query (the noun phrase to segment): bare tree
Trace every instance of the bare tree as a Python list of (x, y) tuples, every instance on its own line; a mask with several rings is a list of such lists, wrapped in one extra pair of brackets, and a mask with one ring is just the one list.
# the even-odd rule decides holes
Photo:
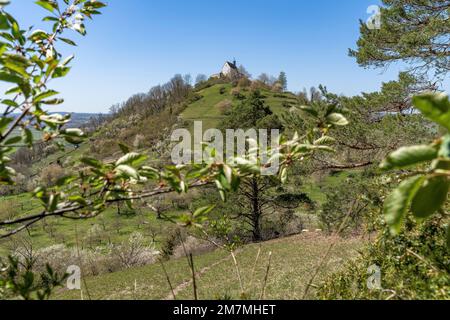
[(198, 74), (195, 81), (196, 85), (201, 83), (207, 81), (207, 76), (203, 74)]

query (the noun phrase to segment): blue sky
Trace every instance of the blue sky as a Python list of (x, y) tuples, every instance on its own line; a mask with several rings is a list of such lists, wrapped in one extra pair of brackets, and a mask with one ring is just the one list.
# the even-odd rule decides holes
[[(76, 54), (72, 70), (68, 77), (54, 83), (53, 87), (59, 90), (65, 99), (65, 105), (58, 107), (58, 111), (87, 112), (106, 112), (112, 104), (123, 101), (133, 94), (147, 91), (153, 86), (167, 81), (176, 73), (196, 75), (202, 73), (209, 75), (219, 71), (224, 61), (235, 58), (255, 76), (263, 72), (276, 75), (281, 71), (287, 72), (290, 90), (299, 92), (302, 88), (324, 84), (333, 92), (351, 95), (379, 89), (381, 82), (396, 79), (400, 67), (392, 67), (386, 71), (361, 69), (353, 59), (348, 57), (348, 48), (354, 47), (359, 34), (359, 19), (368, 20), (367, 8), (371, 5), (378, 4), (378, 0), (231, 0), (225, 1), (203, 0), (109, 0), (102, 16), (96, 17), (94, 23), (88, 23), (88, 34), (85, 39), (72, 34), (80, 46), (63, 52)], [(46, 12), (29, 0), (13, 0), (8, 10), (17, 16), (23, 27), (32, 24), (42, 27), (38, 19)]]

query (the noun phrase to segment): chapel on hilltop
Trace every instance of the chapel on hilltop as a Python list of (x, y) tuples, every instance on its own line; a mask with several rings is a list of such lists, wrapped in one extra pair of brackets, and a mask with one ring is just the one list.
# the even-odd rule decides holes
[(212, 75), (213, 78), (230, 78), (232, 79), (241, 77), (241, 74), (237, 66), (236, 59), (232, 62), (226, 61), (220, 73)]

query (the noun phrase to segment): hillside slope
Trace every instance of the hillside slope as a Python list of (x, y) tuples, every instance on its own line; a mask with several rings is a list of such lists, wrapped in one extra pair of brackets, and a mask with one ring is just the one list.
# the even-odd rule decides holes
[[(327, 237), (314, 233), (306, 233), (302, 235), (256, 244), (248, 245), (238, 251), (237, 258), (244, 285), (247, 291), (248, 298), (259, 299), (268, 264), (268, 254), (272, 251), (272, 258), (266, 291), (266, 299), (302, 299), (306, 285), (330, 246), (336, 239)], [(160, 264), (156, 264), (145, 267), (94, 277), (87, 278), (86, 282), (91, 299), (172, 299), (171, 291)], [(225, 251), (217, 251), (196, 257), (194, 261), (197, 273), (198, 294), (200, 299), (223, 299), (227, 298), (238, 299), (240, 295), (240, 287), (233, 261)], [(362, 239), (353, 239), (345, 240), (339, 239), (331, 253), (329, 261), (319, 273), (314, 285), (318, 284), (325, 275), (340, 269), (346, 261), (357, 256), (364, 243)], [(168, 261), (165, 265), (178, 299), (193, 299), (190, 274), (186, 259)], [(81, 299), (81, 291), (68, 291), (64, 290), (59, 292), (52, 298), (57, 299)], [(261, 245), (261, 252), (259, 260), (255, 268), (255, 261)], [(83, 287), (83, 297), (87, 299), (87, 290)], [(307, 299), (315, 297), (313, 289)]]
[[(181, 119), (185, 121), (188, 125), (191, 128), (194, 121), (202, 121), (204, 130), (216, 127), (220, 124), (220, 121), (225, 117), (220, 107), (221, 103), (228, 101), (235, 105), (241, 102), (236, 96), (237, 92), (244, 97), (248, 95), (250, 89), (235, 88), (230, 84), (217, 84), (197, 92), (200, 98), (199, 100), (188, 105), (181, 115)], [(288, 106), (294, 106), (297, 102), (297, 97), (291, 93), (279, 93), (265, 89), (264, 88), (261, 92), (267, 105), (271, 108), (274, 113), (280, 113), (288, 110)]]

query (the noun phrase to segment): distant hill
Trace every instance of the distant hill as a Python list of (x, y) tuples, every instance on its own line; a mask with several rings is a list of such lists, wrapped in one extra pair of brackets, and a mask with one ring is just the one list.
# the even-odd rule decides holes
[[(198, 100), (188, 105), (186, 109), (182, 112), (181, 117), (190, 128), (194, 121), (202, 121), (204, 130), (217, 127), (225, 116), (223, 112), (227, 106), (223, 103), (228, 101), (232, 107), (240, 102), (239, 96), (245, 97), (250, 93), (250, 88), (235, 88), (230, 84), (216, 84), (202, 90), (196, 92), (199, 96)], [(260, 89), (261, 92), (267, 105), (271, 108), (274, 113), (279, 114), (298, 104), (298, 97), (292, 93), (286, 92), (285, 93), (277, 92), (266, 89)]]
[[(87, 122), (93, 117), (95, 117), (102, 114), (92, 113), (68, 113), (72, 115), (71, 120), (71, 121), (68, 125), (68, 127), (74, 128), (79, 127), (86, 123)], [(66, 113), (59, 113), (62, 114), (68, 114)]]
[[(88, 122), (91, 118), (95, 117), (102, 114), (94, 113), (80, 113), (60, 112), (53, 112), (50, 114), (59, 114), (63, 115), (70, 114), (71, 116), (71, 120), (67, 127), (72, 128), (77, 128)], [(11, 116), (16, 117), (20, 116), (18, 115), (20, 114), (14, 114)]]

